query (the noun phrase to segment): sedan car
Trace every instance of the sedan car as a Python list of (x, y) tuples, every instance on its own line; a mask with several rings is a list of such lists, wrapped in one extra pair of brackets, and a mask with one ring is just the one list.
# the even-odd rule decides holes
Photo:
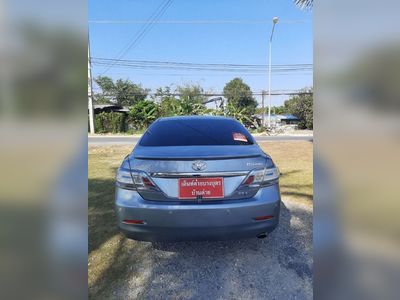
[(278, 225), (280, 208), (279, 171), (270, 156), (263, 152), (254, 139), (241, 123), (231, 118), (203, 116), (159, 118), (147, 130), (132, 151), (123, 161), (117, 173), (115, 201), (118, 225), (127, 236), (136, 240), (155, 241), (206, 240), (213, 239), (217, 240), (255, 237), (263, 238)]

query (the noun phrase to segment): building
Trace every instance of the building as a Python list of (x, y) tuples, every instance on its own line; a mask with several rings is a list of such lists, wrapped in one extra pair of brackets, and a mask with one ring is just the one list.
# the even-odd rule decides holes
[[(301, 120), (295, 116), (294, 116), (290, 114), (284, 114), (280, 115), (274, 115), (276, 121), (274, 122), (279, 123), (282, 125), (297, 124), (301, 121)], [(271, 118), (272, 120), (272, 115)]]
[[(271, 124), (282, 125), (297, 125), (301, 120), (295, 116), (290, 114), (271, 114)], [(253, 117), (260, 121), (259, 122), (261, 125), (262, 115), (262, 114), (253, 115), (255, 116)], [(268, 114), (265, 114), (264, 117), (265, 125), (267, 125), (268, 121)]]
[(94, 107), (94, 113), (97, 114), (104, 112), (108, 113), (112, 112), (116, 112), (121, 113), (128, 114), (130, 108), (114, 104), (95, 104)]

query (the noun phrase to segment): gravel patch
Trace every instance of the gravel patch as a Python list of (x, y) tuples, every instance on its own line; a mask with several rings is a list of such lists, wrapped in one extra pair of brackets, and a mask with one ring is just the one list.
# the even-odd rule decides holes
[(115, 283), (110, 291), (110, 298), (150, 299), (311, 299), (313, 286), (312, 275), (312, 202), (296, 201), (285, 199), (281, 208), (281, 217), (279, 227), (265, 239), (249, 239), (232, 241), (161, 243), (140, 242), (132, 240), (126, 240), (125, 252), (123, 257), (126, 270), (121, 274), (124, 278)]

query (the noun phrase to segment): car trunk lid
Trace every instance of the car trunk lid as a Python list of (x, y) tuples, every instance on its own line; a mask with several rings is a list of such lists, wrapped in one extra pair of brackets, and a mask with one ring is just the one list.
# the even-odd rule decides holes
[[(143, 198), (150, 200), (182, 200), (179, 196), (180, 192), (179, 181), (182, 178), (222, 178), (223, 182), (223, 197), (213, 200), (221, 200), (251, 197), (259, 189), (247, 190), (247, 193), (238, 193), (238, 188), (243, 182), (251, 171), (255, 169), (263, 169), (265, 165), (267, 156), (261, 150), (258, 145), (213, 146), (172, 146), (146, 147), (138, 145), (134, 150), (130, 156), (130, 162), (132, 170), (138, 170), (146, 172), (159, 189), (159, 193), (153, 190), (145, 191), (139, 191)], [(200, 161), (206, 165), (201, 170), (197, 170), (194, 164)]]

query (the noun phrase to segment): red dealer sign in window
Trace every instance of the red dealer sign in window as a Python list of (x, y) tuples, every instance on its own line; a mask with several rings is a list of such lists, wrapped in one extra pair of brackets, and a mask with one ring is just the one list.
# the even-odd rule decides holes
[(246, 137), (246, 136), (241, 133), (233, 133), (232, 135), (234, 140), (237, 141), (248, 142), (247, 138)]

